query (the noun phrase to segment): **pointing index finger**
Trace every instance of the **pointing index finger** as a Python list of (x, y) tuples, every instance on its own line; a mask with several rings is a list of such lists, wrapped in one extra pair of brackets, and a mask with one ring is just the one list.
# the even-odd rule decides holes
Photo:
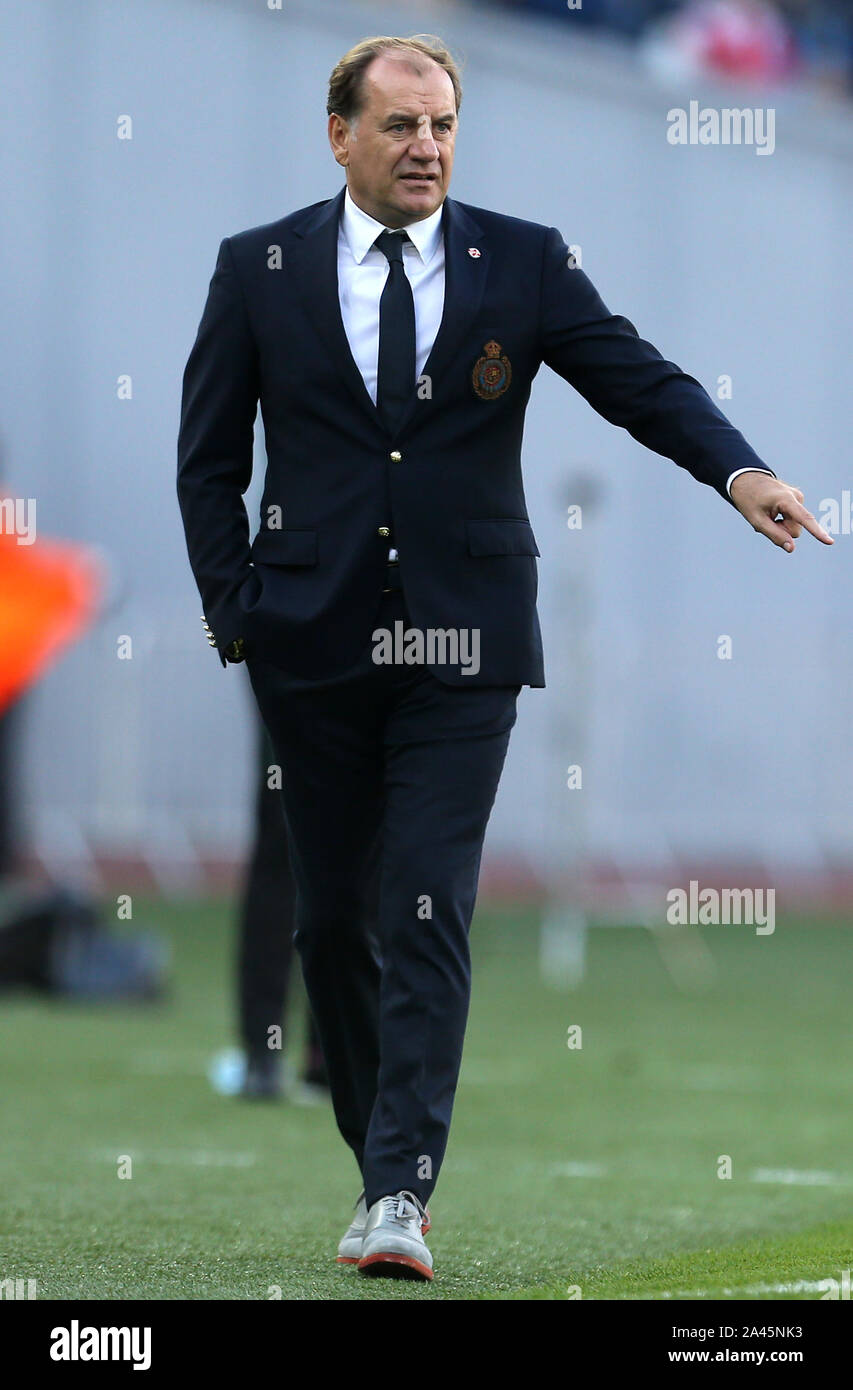
[(801, 525), (811, 534), (823, 543), (830, 545), (834, 544), (833, 538), (822, 528), (813, 515), (803, 506), (796, 502), (790, 502), (779, 508), (783, 514)]

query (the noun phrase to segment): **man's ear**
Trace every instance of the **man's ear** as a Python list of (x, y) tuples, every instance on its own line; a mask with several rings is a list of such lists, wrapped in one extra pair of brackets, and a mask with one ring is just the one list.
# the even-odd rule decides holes
[(348, 163), (348, 143), (349, 129), (347, 124), (339, 115), (333, 113), (329, 116), (328, 129), (328, 138), (335, 160), (345, 168)]

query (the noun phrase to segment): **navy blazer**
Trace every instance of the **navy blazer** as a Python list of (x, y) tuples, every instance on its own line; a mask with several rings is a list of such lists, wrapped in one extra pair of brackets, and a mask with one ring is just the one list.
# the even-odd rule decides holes
[[(575, 267), (559, 230), (446, 199), (443, 206), (446, 276), (443, 318), (432, 350), (397, 429), (390, 433), (372, 402), (348, 346), (337, 296), (337, 237), (345, 189), (335, 197), (223, 240), (198, 333), (184, 372), (178, 455), (178, 493), (191, 565), (218, 651), (242, 635), (249, 650), (299, 677), (329, 677), (355, 664), (374, 628), (384, 585), (389, 544), (396, 547), (411, 626), (421, 629), (480, 629), (480, 671), (466, 676), (458, 665), (429, 668), (447, 684), (545, 684), (537, 606), (537, 544), (528, 520), (520, 461), (524, 418), (533, 379), (543, 361), (576, 388), (602, 416), (727, 497), (726, 480), (739, 467), (767, 468), (696, 380), (662, 357), (623, 316), (612, 315), (583, 271)], [(254, 421), (260, 400), (268, 457), (258, 533), (252, 541), (243, 496), (251, 481)]]

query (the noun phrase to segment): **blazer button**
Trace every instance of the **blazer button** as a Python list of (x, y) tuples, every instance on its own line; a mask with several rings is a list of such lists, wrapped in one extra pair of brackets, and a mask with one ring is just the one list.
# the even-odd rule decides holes
[(389, 528), (385, 526), (378, 527), (378, 536), (382, 538), (389, 538), (391, 533)]
[(394, 462), (398, 462), (402, 461), (402, 455), (400, 451), (395, 450), (390, 453), (390, 460)]

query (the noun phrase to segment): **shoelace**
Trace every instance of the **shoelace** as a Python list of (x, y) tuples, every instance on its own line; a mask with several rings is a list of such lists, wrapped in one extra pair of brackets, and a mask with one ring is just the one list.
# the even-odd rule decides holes
[(394, 1220), (403, 1222), (417, 1218), (420, 1222), (420, 1213), (416, 1204), (406, 1193), (401, 1192), (397, 1197), (387, 1197), (383, 1199), (384, 1210), (387, 1216)]

